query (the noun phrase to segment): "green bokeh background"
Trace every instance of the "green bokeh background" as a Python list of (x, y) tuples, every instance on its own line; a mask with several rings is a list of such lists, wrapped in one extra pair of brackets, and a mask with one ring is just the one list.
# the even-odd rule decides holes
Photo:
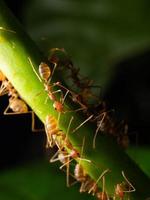
[[(93, 79), (94, 83), (102, 85), (102, 95), (111, 107), (115, 108), (118, 120), (125, 119), (129, 124), (129, 134), (131, 141), (131, 146), (128, 151), (131, 156), (143, 169), (150, 177), (150, 165), (149, 160), (150, 150), (149, 146), (150, 142), (149, 131), (150, 91), (149, 78), (150, 72), (149, 68), (150, 62), (150, 14), (149, 10), (150, 4), (149, 0), (134, 0), (130, 1), (108, 0), (96, 0), (92, 1), (78, 0), (53, 0), (9, 1), (5, 1), (23, 25), (32, 38), (43, 51), (46, 55), (49, 49), (55, 47), (61, 47), (65, 48), (75, 65), (81, 69), (81, 73)], [(19, 200), (26, 199), (37, 200), (58, 199), (62, 198), (66, 200), (72, 199), (94, 199), (94, 197), (84, 194), (80, 195), (78, 191), (79, 185), (73, 187), (69, 189), (65, 187), (65, 174), (60, 171), (55, 165), (50, 165), (47, 158), (48, 156), (44, 149), (45, 143), (45, 138), (43, 134), (33, 135), (30, 131), (30, 116), (13, 117), (4, 117), (1, 110), (1, 123), (0, 127), (1, 133), (1, 152), (0, 191), (0, 199), (7, 200)], [(5, 97), (1, 97), (1, 105), (2, 111), (7, 105), (7, 101)], [(139, 139), (135, 140), (137, 134)]]

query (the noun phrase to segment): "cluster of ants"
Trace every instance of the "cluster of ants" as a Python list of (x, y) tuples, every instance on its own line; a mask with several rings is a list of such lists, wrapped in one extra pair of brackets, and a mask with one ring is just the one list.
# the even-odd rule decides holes
[[(128, 145), (127, 125), (123, 122), (118, 126), (117, 123), (112, 120), (110, 114), (114, 110), (107, 110), (106, 106), (104, 102), (99, 101), (99, 96), (95, 95), (91, 88), (95, 87), (98, 88), (98, 86), (94, 86), (91, 80), (87, 78), (82, 77), (79, 73), (79, 69), (75, 68), (66, 53), (64, 49), (53, 48), (55, 49), (51, 49), (51, 53), (48, 59), (48, 63), (42, 62), (39, 66), (39, 73), (37, 73), (29, 56), (28, 60), (33, 70), (38, 78), (44, 85), (44, 89), (47, 93), (49, 98), (53, 103), (53, 107), (58, 113), (58, 119), (51, 115), (47, 115), (45, 122), (45, 130), (47, 138), (47, 148), (57, 146), (58, 149), (49, 161), (52, 162), (60, 161), (62, 164), (59, 169), (66, 167), (66, 177), (67, 187), (76, 183), (76, 182), (81, 183), (80, 192), (86, 192), (90, 193), (94, 196), (99, 200), (113, 200), (118, 199), (123, 200), (126, 194), (130, 193), (135, 191), (135, 189), (129, 181), (125, 175), (124, 171), (122, 171), (122, 176), (125, 180), (115, 186), (115, 190), (113, 196), (109, 196), (105, 188), (105, 175), (111, 171), (108, 169), (104, 170), (95, 182), (86, 172), (82, 166), (81, 161), (84, 161), (92, 164), (91, 160), (82, 157), (85, 142), (85, 138), (83, 138), (82, 148), (80, 152), (73, 146), (68, 137), (68, 133), (70, 132), (70, 127), (74, 117), (71, 117), (66, 133), (59, 129), (59, 124), (60, 114), (67, 112), (73, 112), (70, 110), (65, 110), (65, 101), (67, 97), (77, 105), (77, 109), (72, 111), (75, 112), (82, 112), (86, 115), (86, 119), (77, 127), (71, 132), (76, 132), (79, 128), (89, 121), (96, 122), (97, 126), (93, 140), (93, 148), (97, 147), (96, 146), (96, 137), (99, 132), (107, 133), (117, 138), (117, 143), (123, 147), (127, 147)], [(32, 130), (35, 131), (34, 124), (34, 115), (33, 111), (30, 111), (25, 103), (10, 82), (0, 70), (0, 82), (1, 80), (0, 94), (1, 96), (7, 94), (9, 98), (9, 103), (7, 107), (4, 112), (4, 114), (13, 114), (32, 113)], [(69, 73), (68, 77), (73, 83), (72, 89), (68, 89), (67, 85), (62, 85), (59, 81), (52, 83), (51, 82), (54, 73), (56, 69), (61, 70), (65, 70)], [(76, 162), (73, 174), (70, 173), (69, 168), (72, 161)], [(102, 190), (100, 191), (98, 187), (98, 182), (102, 179)], [(69, 176), (71, 176), (76, 180), (70, 184)], [(91, 104), (90, 99), (97, 101), (97, 103)], [(59, 53), (63, 54), (63, 58), (59, 57)], [(58, 89), (54, 90), (55, 86)]]

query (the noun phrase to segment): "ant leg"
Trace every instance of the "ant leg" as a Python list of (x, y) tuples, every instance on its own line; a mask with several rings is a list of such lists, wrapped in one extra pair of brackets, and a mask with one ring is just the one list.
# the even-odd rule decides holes
[(28, 57), (28, 59), (33, 71), (36, 75), (37, 77), (40, 81), (41, 83), (42, 81), (42, 80), (36, 71), (34, 67), (30, 57)]
[(48, 81), (47, 80), (47, 84), (48, 84), (51, 82), (52, 78), (57, 66), (57, 63), (52, 63), (54, 64), (54, 68), (53, 69), (50, 77)]
[(132, 182), (129, 182), (129, 181), (125, 175), (123, 170), (122, 172), (122, 175), (127, 183), (128, 183), (129, 187), (131, 187), (131, 190), (123, 191), (127, 193), (135, 192), (136, 191), (135, 187), (130, 183)]
[[(62, 91), (61, 90), (57, 90), (55, 91), (46, 91), (48, 92), (48, 96), (46, 98), (44, 102), (44, 104), (46, 104), (48, 99), (49, 98), (54, 101), (55, 101), (56, 97), (53, 95), (57, 93), (62, 93)], [(51, 86), (51, 87), (52, 88), (54, 85)]]
[(68, 188), (70, 185), (69, 175), (70, 169), (70, 164), (69, 160), (70, 158), (68, 156), (66, 167), (66, 183)]
[(93, 140), (93, 149), (95, 149), (96, 145), (96, 138), (99, 131), (102, 126), (102, 125), (107, 114), (107, 113), (112, 112), (114, 112), (114, 109), (110, 109), (112, 110), (102, 112), (102, 113), (95, 118), (96, 119), (100, 117), (101, 115), (102, 117), (102, 118), (95, 132), (95, 134)]
[(72, 145), (68, 139), (68, 136), (72, 122), (74, 118), (73, 115), (70, 119), (67, 129), (66, 135), (64, 141), (65, 145), (66, 143), (67, 148), (72, 149)]
[(50, 162), (52, 163), (58, 161), (60, 161), (59, 157), (58, 159), (58, 155), (60, 152), (60, 150), (57, 150), (55, 154), (51, 157)]
[(59, 82), (56, 82), (55, 85), (57, 85), (67, 91), (68, 91), (68, 94), (69, 92), (72, 96), (72, 101), (76, 102), (82, 107), (76, 110), (71, 110), (66, 112), (77, 112), (83, 110), (87, 110), (87, 107), (83, 104), (76, 98), (77, 94), (76, 94), (64, 86)]
[(16, 114), (12, 112), (13, 113), (9, 113), (6, 111), (8, 111), (10, 107), (9, 104), (8, 105), (5, 109), (3, 113), (5, 115), (12, 115)]
[(96, 145), (96, 138), (99, 131), (105, 118), (106, 114), (106, 111), (105, 113), (104, 111), (103, 116), (100, 122), (100, 123), (97, 128), (95, 132), (95, 133), (93, 140), (93, 149), (95, 149)]
[[(66, 98), (69, 92), (69, 90), (67, 90), (63, 98), (63, 94), (61, 90), (60, 89), (61, 93), (60, 102), (61, 108), (58, 114), (58, 120), (57, 118), (58, 122), (59, 123), (61, 115), (61, 113), (64, 113), (64, 105), (63, 105)], [(56, 102), (54, 102), (53, 107), (55, 103)], [(56, 109), (57, 111), (57, 107), (56, 105)]]
[(80, 128), (87, 122), (91, 119), (93, 119), (91, 118), (95, 115), (90, 115), (87, 119), (83, 121), (80, 125), (75, 128), (72, 132), (73, 134), (75, 132)]
[[(62, 170), (66, 173), (68, 173), (68, 177), (69, 176), (70, 176), (74, 179), (76, 180), (71, 183), (68, 182), (71, 182), (67, 180), (68, 184), (67, 182), (67, 187), (70, 187), (74, 185), (78, 182), (75, 177), (74, 175), (69, 172), (66, 172), (63, 168)], [(68, 169), (68, 171), (69, 171), (69, 170)], [(67, 175), (67, 174), (66, 174), (66, 175)]]
[[(69, 164), (74, 160), (72, 158), (70, 161), (70, 159), (69, 160), (60, 166), (59, 169), (61, 169), (65, 166)], [(70, 156), (71, 155), (68, 155), (64, 156), (64, 158), (70, 158)]]
[(31, 124), (31, 128), (32, 132), (41, 132), (45, 130), (44, 128), (41, 129), (35, 128), (35, 113), (33, 111), (29, 111), (26, 113), (31, 113), (32, 123)]
[(36, 129), (35, 126), (35, 116), (33, 111), (21, 112), (8, 112), (9, 108), (10, 110), (10, 105), (8, 105), (4, 111), (3, 114), (6, 115), (16, 115), (23, 114), (27, 114), (31, 113), (31, 120), (32, 118), (31, 128), (32, 132), (40, 132), (45, 130), (43, 129)]
[(89, 184), (90, 184), (91, 180), (91, 178), (90, 180), (88, 176), (87, 178), (88, 179), (81, 182), (80, 191), (79, 189), (80, 193), (85, 192), (86, 192)]
[(8, 94), (8, 89), (7, 91), (6, 87), (3, 86), (3, 82), (0, 88), (0, 96), (2, 96), (6, 94)]
[(111, 172), (109, 171), (111, 170), (108, 169), (104, 170), (95, 183), (88, 192), (90, 194), (95, 188), (98, 182), (104, 177), (106, 173)]
[(47, 139), (46, 144), (46, 148), (52, 147), (50, 148), (54, 147), (55, 144), (53, 139), (52, 135), (49, 135), (47, 129), (45, 128), (46, 135)]

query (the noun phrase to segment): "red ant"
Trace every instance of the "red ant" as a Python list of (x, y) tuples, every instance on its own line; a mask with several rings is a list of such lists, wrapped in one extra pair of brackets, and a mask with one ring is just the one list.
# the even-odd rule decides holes
[(35, 70), (31, 60), (32, 59), (28, 58), (29, 61), (32, 67), (32, 68), (40, 81), (42, 82), (43, 79), (44, 83), (44, 86), (45, 90), (48, 94), (48, 96), (50, 99), (50, 100), (54, 101), (53, 106), (56, 111), (62, 113), (64, 113), (64, 107), (63, 105), (66, 97), (69, 91), (68, 89), (66, 93), (58, 102), (56, 95), (55, 94), (59, 92), (62, 94), (62, 91), (60, 90), (54, 91), (51, 89), (55, 86), (57, 86), (57, 83), (50, 84), (51, 79), (56, 67), (56, 65), (55, 65), (53, 70), (51, 73), (51, 70), (49, 66), (45, 63), (42, 62), (39, 66), (39, 71), (40, 77)]
[[(50, 162), (54, 162), (59, 161), (63, 164), (60, 167), (61, 170), (64, 166), (66, 166), (67, 172), (66, 176), (67, 178), (67, 186), (70, 186), (69, 181), (69, 168), (70, 162), (71, 162), (75, 159), (89, 162), (90, 164), (91, 162), (91, 161), (87, 159), (81, 157), (79, 152), (73, 147), (71, 148), (69, 153), (66, 151), (64, 147), (62, 149), (58, 149), (58, 150), (50, 160)], [(82, 149), (83, 149), (83, 144), (84, 146), (85, 139), (83, 139)], [(82, 153), (83, 150), (81, 150)], [(69, 145), (70, 147), (70, 144)]]
[(123, 171), (122, 170), (122, 175), (126, 182), (122, 182), (122, 183), (116, 185), (115, 190), (115, 194), (114, 199), (116, 195), (117, 196), (121, 199), (119, 200), (121, 200), (125, 199), (124, 198), (125, 193), (128, 193), (135, 192), (135, 188), (134, 187), (129, 181), (126, 177)]
[[(42, 130), (40, 129), (35, 129), (35, 119), (33, 111), (29, 111), (26, 103), (21, 99), (20, 98), (18, 93), (12, 85), (3, 74), (0, 70), (1, 74), (0, 72), (0, 81), (2, 81), (2, 84), (0, 90), (0, 95), (3, 95), (8, 94), (9, 98), (9, 103), (5, 110), (4, 111), (4, 115), (11, 115), (22, 114), (31, 113), (32, 119), (32, 131), (34, 132), (38, 132)], [(10, 109), (14, 112), (9, 112), (9, 110)]]
[[(91, 193), (92, 192), (94, 196), (96, 193), (96, 196), (102, 196), (104, 199), (103, 195), (104, 197), (106, 193), (105, 190), (105, 174), (111, 171), (109, 169), (105, 169), (107, 170), (104, 170), (97, 180), (97, 181), (93, 183), (92, 187), (89, 189), (88, 193)], [(98, 189), (97, 183), (102, 179), (103, 181), (102, 188), (102, 192), (99, 192)], [(104, 200), (102, 198), (99, 200)]]

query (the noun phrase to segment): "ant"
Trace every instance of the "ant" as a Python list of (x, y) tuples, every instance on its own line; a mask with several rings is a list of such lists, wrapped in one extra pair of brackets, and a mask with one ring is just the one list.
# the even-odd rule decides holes
[(57, 146), (60, 150), (62, 147), (62, 145), (58, 144), (57, 138), (58, 136), (62, 137), (62, 139), (63, 141), (65, 137), (66, 137), (64, 133), (60, 130), (58, 128), (58, 123), (56, 119), (52, 116), (51, 115), (47, 115), (46, 118), (45, 125), (45, 129), (47, 137), (47, 146), (50, 147), (48, 146), (53, 147), (54, 145), (58, 145)]
[(64, 113), (64, 107), (63, 105), (66, 97), (69, 91), (70, 90), (67, 90), (65, 95), (63, 95), (65, 96), (60, 98), (60, 100), (57, 100), (57, 98), (55, 94), (59, 92), (61, 93), (61, 96), (63, 96), (62, 93), (62, 91), (60, 90), (53, 91), (52, 87), (57, 86), (57, 83), (50, 84), (50, 82), (51, 80), (56, 67), (56, 63), (52, 72), (50, 68), (46, 63), (42, 62), (41, 63), (39, 66), (39, 71), (40, 77), (35, 70), (32, 62), (30, 58), (28, 56), (28, 59), (32, 68), (40, 81), (42, 82), (43, 79), (44, 83), (44, 86), (45, 90), (48, 94), (48, 97), (54, 102), (53, 105), (54, 108), (57, 112)]
[[(71, 162), (75, 159), (79, 160), (80, 161), (85, 161), (91, 163), (91, 161), (87, 159), (81, 157), (79, 152), (72, 146), (70, 150), (69, 148), (69, 154), (64, 147), (60, 149), (58, 149), (58, 150), (50, 160), (50, 162), (54, 162), (59, 161), (63, 164), (60, 167), (61, 170), (65, 165), (67, 170), (66, 176), (67, 178), (67, 187), (71, 186), (70, 185), (69, 180), (69, 167)], [(81, 151), (81, 155), (82, 155), (84, 143), (85, 142), (85, 138), (83, 138), (83, 142)], [(70, 144), (69, 145), (70, 147)]]
[[(29, 111), (26, 103), (21, 99), (17, 97), (10, 97), (9, 99), (9, 103), (4, 112), (4, 115), (9, 115), (24, 114), (31, 113), (32, 121), (31, 128), (32, 132), (40, 132), (44, 130), (42, 129), (36, 129), (35, 126), (35, 116), (33, 111)], [(10, 109), (14, 112), (8, 112), (8, 111)]]
[[(0, 81), (2, 81), (2, 84), (0, 88), (0, 94), (1, 96), (7, 94), (9, 98), (9, 102), (7, 107), (6, 107), (4, 111), (4, 115), (11, 115), (22, 114), (31, 113), (32, 121), (32, 123), (31, 128), (33, 132), (38, 132), (43, 130), (39, 129), (35, 129), (35, 120), (34, 113), (33, 111), (29, 111), (26, 103), (20, 98), (18, 93), (10, 82), (11, 81), (8, 81), (4, 74), (0, 71)], [(13, 110), (11, 111), (13, 112), (9, 112), (9, 109)]]
[[(79, 91), (76, 95), (76, 99), (86, 106), (88, 106), (88, 103), (91, 97), (93, 98), (93, 97), (97, 100), (99, 100), (99, 97), (92, 93), (91, 88), (95, 87), (96, 88), (102, 88), (99, 86), (92, 85), (93, 83), (93, 81), (88, 79), (87, 77), (81, 77), (81, 75), (79, 73), (79, 69), (74, 67), (73, 64), (68, 56), (66, 52), (63, 48), (54, 48), (50, 50), (51, 52), (51, 56), (49, 57), (49, 61), (55, 65), (57, 65), (60, 70), (62, 67), (66, 67), (62, 69), (66, 69), (70, 71), (70, 76), (73, 81), (73, 85), (69, 87), (73, 88), (76, 85), (78, 91)], [(60, 55), (62, 54), (63, 56)]]
[(115, 190), (115, 196), (118, 196), (120, 199), (121, 200), (125, 199), (124, 198), (125, 193), (129, 193), (137, 191), (136, 190), (134, 187), (129, 181), (126, 177), (123, 171), (122, 170), (122, 175), (126, 182), (122, 182), (122, 183), (116, 185)]
[[(55, 67), (56, 69), (56, 63), (52, 72), (51, 71), (50, 67), (45, 63), (41, 63), (39, 66), (39, 69), (40, 77), (39, 77), (34, 68), (32, 62), (30, 58), (28, 56), (28, 59), (34, 71), (38, 77), (41, 81), (41, 83), (43, 78), (44, 84), (45, 89), (48, 93), (49, 98), (54, 102), (53, 105), (54, 109), (60, 114), (61, 113), (70, 112), (75, 112), (83, 109), (84, 108), (80, 108), (76, 110), (69, 110), (65, 111), (64, 108), (64, 102), (69, 92), (73, 95), (74, 95), (71, 91), (66, 88), (67, 87), (62, 86), (60, 82), (58, 82), (51, 84), (50, 83), (52, 76), (54, 73)], [(61, 92), (62, 95), (62, 90), (53, 91), (52, 88), (52, 87), (57, 86), (62, 88), (66, 90), (66, 91), (65, 95), (60, 98), (60, 100), (57, 100), (55, 93)], [(92, 118), (93, 117), (92, 115), (81, 124), (72, 132), (74, 132), (78, 129), (84, 124)], [(59, 114), (58, 119), (60, 118), (60, 115)]]
[[(97, 197), (100, 197), (101, 195), (102, 198), (101, 199), (99, 198), (99, 200), (106, 200), (104, 199), (103, 199), (105, 195), (106, 197), (105, 186), (105, 174), (106, 174), (111, 171), (108, 169), (107, 169), (103, 171), (95, 183), (94, 181), (93, 184), (91, 188), (90, 188), (88, 192), (90, 195), (91, 191), (94, 196), (96, 194)], [(98, 185), (97, 187), (98, 182), (102, 179), (102, 192), (99, 192), (98, 189)]]

